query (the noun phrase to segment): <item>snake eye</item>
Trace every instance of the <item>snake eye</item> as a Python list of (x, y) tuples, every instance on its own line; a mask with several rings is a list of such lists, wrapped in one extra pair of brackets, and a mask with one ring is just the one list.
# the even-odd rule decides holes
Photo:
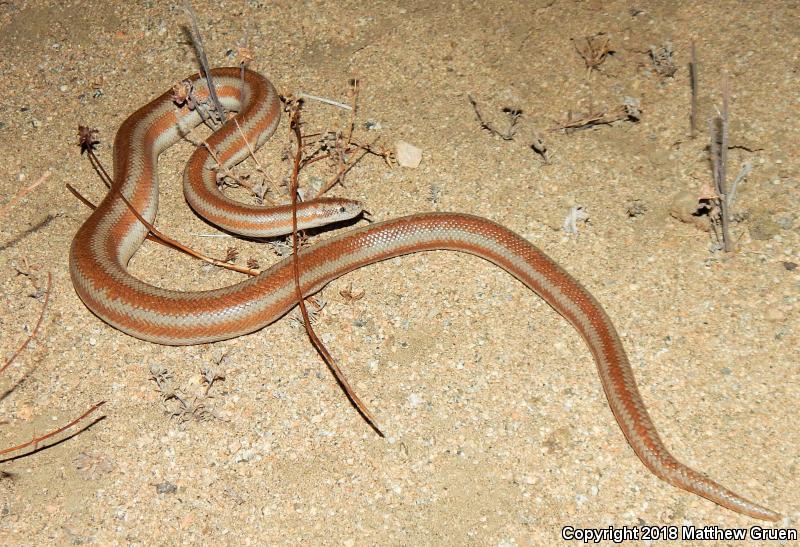
[(344, 206), (340, 206), (339, 208), (339, 212), (341, 213), (345, 213), (346, 212), (346, 208)]

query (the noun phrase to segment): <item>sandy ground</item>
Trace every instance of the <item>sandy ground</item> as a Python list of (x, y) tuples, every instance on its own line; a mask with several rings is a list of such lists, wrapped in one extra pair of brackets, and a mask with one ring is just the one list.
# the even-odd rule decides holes
[[(675, 488), (649, 474), (630, 449), (610, 413), (588, 350), (573, 329), (547, 305), (499, 269), (472, 257), (440, 252), (403, 258), (358, 270), (322, 291), (326, 306), (315, 325), (389, 435), (379, 439), (355, 412), (291, 315), (255, 334), (208, 346), (173, 348), (142, 342), (110, 328), (86, 309), (73, 291), (67, 270), (68, 245), (89, 211), (64, 189), (69, 182), (96, 203), (105, 191), (75, 144), (78, 123), (100, 128), (99, 156), (110, 166), (112, 134), (129, 113), (197, 69), (181, 27), (187, 20), (179, 2), (0, 2), (0, 67), (4, 97), (0, 106), (0, 204), (49, 170), (53, 176), (6, 215), (0, 228), (0, 351), (8, 357), (37, 321), (47, 271), (53, 274), (52, 296), (39, 338), (0, 379), (0, 447), (12, 446), (57, 427), (103, 399), (102, 421), (51, 448), (0, 463), (0, 544), (304, 543), (337, 545), (554, 544), (565, 526), (589, 527), (663, 525), (747, 527), (760, 523)], [(365, 201), (376, 220), (428, 210), (455, 210), (486, 216), (524, 234), (578, 277), (606, 307), (622, 335), (645, 399), (667, 445), (687, 463), (786, 516), (776, 527), (797, 528), (800, 514), (797, 407), (800, 390), (800, 269), (798, 146), (800, 20), (797, 3), (527, 2), (286, 3), (250, 2), (194, 3), (212, 65), (235, 64), (228, 52), (246, 37), (256, 59), (251, 66), (269, 76), (282, 93), (308, 93), (348, 101), (348, 79), (361, 78), (358, 140), (409, 141), (425, 151), (419, 169), (389, 168), (375, 157), (361, 162), (336, 193)], [(723, 73), (730, 82), (731, 133), (728, 171), (734, 176), (746, 161), (754, 166), (734, 199), (736, 254), (714, 252), (714, 236), (669, 216), (670, 204), (680, 190), (696, 198), (710, 179), (707, 126), (722, 101)], [(197, 235), (214, 232), (183, 203), (179, 179), (192, 145), (182, 141), (161, 158), (162, 202), (157, 224), (164, 232), (218, 256), (231, 246), (264, 265), (277, 258), (269, 246)], [(242, 279), (147, 242), (131, 263), (132, 272), (154, 284), (187, 290), (222, 286)], [(195, 414), (170, 417), (177, 403), (164, 401), (150, 375), (155, 366), (171, 374), (170, 387), (187, 398), (203, 389), (201, 369), (225, 371)], [(638, 100), (642, 118), (566, 134), (551, 128), (578, 114), (620, 105), (628, 97)], [(504, 127), (503, 106), (524, 111), (515, 139), (507, 142), (480, 129), (466, 95), (476, 97), (486, 118)], [(614, 54), (590, 74), (571, 40), (606, 32)], [(689, 50), (693, 39), (699, 52), (699, 137), (689, 138)], [(311, 102), (304, 113), (308, 131), (345, 127), (346, 112)], [(278, 179), (287, 171), (279, 156), (288, 138), (286, 123), (258, 156)], [(676, 71), (671, 78), (656, 71), (647, 50), (671, 44)], [(575, 238), (560, 229), (572, 205), (583, 205), (591, 217)], [(538, 134), (548, 146), (548, 164), (529, 147)], [(330, 177), (331, 167), (321, 163), (305, 177)], [(339, 293), (351, 286), (365, 298), (351, 303)], [(626, 213), (634, 199), (647, 209), (635, 217)]]

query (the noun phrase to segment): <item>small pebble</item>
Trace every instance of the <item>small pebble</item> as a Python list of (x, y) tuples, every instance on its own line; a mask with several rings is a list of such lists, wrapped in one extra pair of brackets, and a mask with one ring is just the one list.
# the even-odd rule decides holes
[(156, 485), (156, 489), (158, 494), (175, 494), (177, 491), (177, 486), (174, 484), (168, 482), (164, 482)]
[(413, 168), (417, 168), (421, 162), (422, 156), (422, 150), (419, 148), (404, 141), (398, 141), (396, 144), (396, 158), (399, 165), (403, 167)]

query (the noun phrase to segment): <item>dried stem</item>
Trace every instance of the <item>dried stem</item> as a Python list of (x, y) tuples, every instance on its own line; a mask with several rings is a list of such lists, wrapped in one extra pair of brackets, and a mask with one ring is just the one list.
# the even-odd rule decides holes
[(613, 49), (610, 46), (610, 37), (601, 33), (596, 35), (583, 37), (583, 42), (579, 42), (579, 40), (573, 39), (573, 43), (576, 50), (583, 59), (587, 69), (587, 77), (590, 77), (592, 70), (599, 70), (598, 67), (606, 60), (607, 56), (614, 53)]
[(738, 186), (743, 179), (747, 177), (753, 168), (752, 164), (746, 161), (742, 166), (739, 173), (732, 183), (726, 199), (726, 205), (730, 208), (735, 198)]
[(721, 140), (719, 157), (718, 184), (717, 191), (720, 197), (721, 222), (722, 226), (723, 242), (725, 252), (732, 252), (735, 248), (729, 232), (730, 216), (727, 197), (726, 176), (726, 170), (728, 147), (729, 117), (729, 87), (727, 75), (726, 74), (723, 84), (723, 102), (721, 122)]
[[(319, 197), (323, 195), (327, 192), (334, 186), (342, 181), (345, 175), (369, 153), (371, 152), (371, 148), (378, 141), (377, 137), (373, 142), (365, 146), (359, 146), (353, 149), (362, 149), (362, 153), (352, 161), (348, 163), (342, 162), (338, 171), (320, 190), (315, 197)], [(345, 154), (349, 153), (350, 149), (349, 148), (345, 150)]]
[(86, 198), (76, 189), (69, 183), (66, 183), (66, 187), (73, 195), (75, 197), (80, 201), (87, 207), (92, 210), (94, 210), (98, 207), (95, 204)]
[(697, 113), (698, 93), (698, 69), (695, 42), (692, 40), (691, 47), (690, 76), (691, 96), (690, 127), (690, 134), (693, 139), (696, 137)]
[(592, 110), (588, 113), (579, 114), (577, 118), (573, 118), (573, 114), (570, 110), (567, 120), (550, 129), (550, 131), (557, 131), (562, 130), (568, 134), (574, 131), (600, 125), (610, 125), (618, 121), (629, 121), (634, 123), (638, 122), (642, 114), (637, 100), (625, 100), (623, 103), (610, 110), (605, 109), (597, 110)]
[(299, 98), (317, 101), (326, 104), (347, 110), (352, 110), (351, 106), (344, 103), (323, 97), (313, 95), (301, 92), (297, 95)]
[(299, 109), (295, 109), (291, 112), (290, 127), (296, 138), (297, 150), (295, 154), (291, 180), (292, 212), (292, 229), (293, 261), (295, 288), (299, 306), (307, 333), (314, 346), (323, 358), (350, 400), (373, 429), (382, 437), (384, 436), (375, 418), (353, 390), (346, 378), (327, 349), (312, 328), (308, 312), (306, 308), (300, 284), (300, 276), (299, 251), (297, 227), (297, 199), (298, 179), (303, 147), (299, 119)]
[(17, 194), (7, 203), (0, 209), (0, 219), (23, 198), (48, 179), (52, 172), (46, 171), (44, 174), (31, 184), (17, 192)]
[(39, 316), (34, 328), (30, 334), (21, 345), (3, 365), (0, 369), (0, 373), (3, 373), (15, 360), (28, 345), (37, 335), (43, 320), (44, 315), (47, 308), (52, 288), (52, 276), (50, 272), (48, 272), (47, 283), (44, 302)]
[(352, 107), (350, 110), (350, 116), (347, 141), (346, 147), (349, 147), (352, 142), (352, 138), (355, 127), (355, 120), (357, 115), (358, 105), (358, 100), (360, 89), (360, 83), (358, 79), (355, 78), (350, 80), (351, 86), (351, 95)]
[(1, 455), (20, 450), (32, 445), (37, 445), (41, 442), (58, 434), (72, 427), (84, 419), (103, 405), (105, 404), (105, 400), (95, 404), (80, 416), (62, 427), (39, 437), (34, 438), (29, 441), (16, 446), (0, 450), (0, 455)]
[(721, 115), (709, 121), (711, 137), (710, 149), (711, 153), (713, 179), (715, 184), (716, 204), (719, 210), (719, 222), (721, 226), (723, 248), (725, 252), (732, 252), (735, 247), (730, 235), (730, 201), (727, 196), (726, 173), (726, 167), (728, 146), (729, 116), (729, 87), (726, 75), (723, 85), (723, 103)]
[(196, 16), (189, 1), (187, 0), (185, 7), (191, 21), (192, 28), (191, 36), (204, 76), (208, 84), (210, 95), (220, 121), (224, 121), (226, 117), (226, 113), (218, 97), (213, 80), (210, 74), (210, 69), (204, 48), (198, 25)]
[[(268, 174), (256, 157), (255, 152), (247, 137), (241, 127), (236, 116), (233, 120), (248, 149), (251, 158), (252, 158), (256, 165), (257, 170), (268, 180), (273, 189), (276, 194), (280, 193), (277, 185), (273, 179)], [(219, 159), (214, 155), (214, 159), (219, 163)], [(271, 199), (267, 198), (269, 201), (274, 203)], [(211, 149), (206, 145), (207, 149)]]
[(501, 110), (509, 116), (509, 126), (506, 131), (501, 131), (495, 128), (494, 125), (484, 119), (476, 101), (469, 93), (467, 97), (472, 106), (481, 128), (486, 130), (504, 140), (509, 141), (513, 139), (518, 129), (518, 124), (523, 112), (520, 108), (505, 107)]

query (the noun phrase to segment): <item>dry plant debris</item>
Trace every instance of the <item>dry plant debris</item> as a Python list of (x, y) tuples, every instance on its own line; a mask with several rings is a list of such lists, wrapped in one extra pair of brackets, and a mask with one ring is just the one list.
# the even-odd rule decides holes
[(578, 130), (582, 130), (601, 125), (610, 125), (618, 121), (624, 121), (637, 122), (640, 120), (642, 113), (638, 99), (630, 97), (625, 97), (623, 103), (612, 109), (593, 110), (588, 113), (582, 113), (575, 115), (571, 111), (568, 113), (567, 120), (559, 123), (550, 130), (557, 131), (562, 130), (568, 134)]
[[(508, 127), (504, 130), (499, 130), (490, 122), (483, 117), (477, 102), (471, 95), (466, 95), (472, 107), (481, 128), (498, 137), (505, 141), (510, 141), (514, 139), (520, 127), (520, 123), (523, 113), (521, 108), (505, 106), (501, 110), (508, 118)], [(548, 148), (543, 139), (538, 133), (534, 131), (530, 148), (536, 152), (543, 160), (545, 164), (549, 163), (550, 158), (548, 152)]]
[(580, 205), (576, 205), (571, 207), (563, 222), (562, 228), (566, 233), (577, 236), (579, 232), (578, 225), (579, 222), (586, 222), (589, 218), (588, 212), (584, 206)]
[(726, 181), (727, 154), (729, 147), (729, 90), (727, 76), (723, 84), (723, 103), (720, 115), (709, 122), (711, 142), (710, 149), (714, 187), (713, 192), (709, 192), (700, 199), (707, 199), (711, 204), (709, 214), (719, 246), (726, 252), (733, 252), (734, 246), (730, 232), (730, 210), (733, 193), (729, 194)]
[(47, 171), (35, 181), (17, 192), (9, 201), (0, 208), (0, 219), (11, 210), (17, 203), (47, 180), (51, 174), (51, 172)]
[(218, 97), (213, 79), (209, 78), (210, 68), (202, 41), (202, 37), (200, 33), (196, 15), (189, 1), (187, 0), (184, 7), (189, 17), (191, 24), (189, 31), (191, 41), (194, 46), (197, 57), (202, 69), (202, 72), (208, 83), (210, 97), (213, 104), (213, 116), (206, 121), (213, 126), (220, 126), (227, 118), (227, 114)]
[(213, 407), (209, 407), (207, 403), (212, 397), (209, 393), (214, 383), (225, 378), (225, 373), (216, 368), (204, 368), (199, 371), (199, 381), (189, 382), (181, 388), (174, 387), (173, 377), (167, 368), (160, 365), (150, 365), (150, 379), (156, 384), (156, 389), (161, 396), (165, 412), (171, 417), (176, 418), (181, 423), (191, 420), (204, 421), (214, 418), (219, 418)]
[(694, 41), (692, 41), (690, 52), (691, 58), (689, 67), (690, 69), (690, 87), (691, 93), (690, 116), (690, 135), (693, 140), (696, 136), (697, 116), (698, 106), (697, 108), (698, 98), (698, 76), (697, 55)]
[[(260, 272), (247, 268), (243, 268), (229, 263), (225, 260), (220, 260), (200, 253), (158, 230), (137, 211), (125, 196), (120, 193), (118, 188), (113, 184), (113, 180), (95, 153), (95, 148), (100, 142), (97, 138), (98, 130), (86, 126), (78, 125), (78, 144), (81, 150), (81, 154), (86, 153), (91, 165), (106, 186), (112, 192), (116, 192), (141, 223), (149, 229), (148, 239), (152, 240), (214, 265), (234, 270), (250, 275), (256, 275)], [(97, 208), (68, 183), (67, 188), (81, 201), (91, 209)]]
[[(300, 284), (301, 272), (298, 256), (299, 250), (299, 240), (297, 219), (298, 183), (303, 156), (303, 139), (301, 131), (301, 115), (302, 103), (298, 103), (292, 105), (290, 112), (290, 131), (296, 142), (291, 174), (290, 191), (292, 199), (292, 246), (294, 283), (298, 306), (302, 315), (304, 326), (310, 340), (332, 373), (350, 401), (365, 420), (379, 436), (384, 437), (382, 429), (374, 416), (353, 389), (332, 355), (313, 329)], [(354, 126), (358, 92), (358, 80), (352, 80), (353, 90), (353, 114), (350, 121), (350, 129), (346, 142), (351, 143)], [(340, 169), (339, 174), (332, 181), (331, 186), (341, 179), (345, 171)], [(363, 152), (361, 158), (367, 153)]]
[(538, 133), (534, 133), (533, 142), (530, 146), (536, 153), (540, 155), (546, 165), (550, 162), (550, 157), (547, 146), (544, 140)]
[(340, 290), (339, 294), (343, 297), (348, 304), (353, 303), (365, 297), (366, 291), (362, 289), (361, 291), (353, 291), (353, 286), (352, 281), (347, 289)]
[(504, 107), (500, 110), (509, 117), (508, 127), (503, 131), (499, 130), (490, 122), (486, 121), (482, 114), (476, 100), (470, 95), (466, 95), (480, 124), (480, 127), (499, 137), (504, 140), (509, 141), (513, 139), (518, 129), (518, 125), (523, 113), (522, 109), (514, 107)]
[(641, 216), (647, 211), (647, 205), (643, 200), (639, 199), (635, 199), (628, 202), (625, 207), (625, 212), (627, 216), (633, 218)]
[(597, 34), (576, 39), (572, 39), (575, 49), (584, 61), (587, 71), (587, 76), (589, 76), (593, 70), (599, 70), (599, 66), (604, 63), (608, 56), (616, 52), (610, 47), (610, 37), (604, 33)]
[(667, 43), (662, 46), (650, 46), (649, 53), (655, 71), (663, 78), (672, 78), (677, 71), (677, 67), (675, 64), (673, 47), (671, 43)]
[[(26, 338), (14, 353), (0, 364), (0, 374), (6, 371), (15, 361), (35, 338), (39, 334), (52, 291), (52, 274), (48, 271), (46, 289), (37, 289), (34, 298), (44, 298), (39, 316), (34, 327)], [(34, 452), (40, 449), (40, 443), (74, 426), (103, 405), (106, 401), (101, 401), (90, 408), (80, 416), (64, 426), (20, 444), (0, 450), (0, 456), (22, 450), (30, 446), (34, 446)], [(34, 190), (40, 185), (47, 180), (51, 173), (47, 171), (35, 181), (15, 194), (13, 198), (0, 209), (0, 219), (4, 216), (26, 195)], [(93, 147), (93, 133), (89, 130), (85, 137), (89, 147)], [(26, 260), (26, 272), (17, 268), (18, 273), (24, 275), (30, 275)], [(72, 434), (77, 435), (80, 430)]]

